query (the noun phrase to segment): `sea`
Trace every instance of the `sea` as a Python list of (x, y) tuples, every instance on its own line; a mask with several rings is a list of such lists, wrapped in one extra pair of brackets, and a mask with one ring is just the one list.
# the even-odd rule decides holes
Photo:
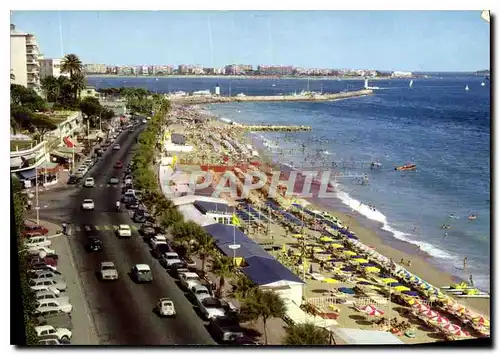
[[(327, 102), (253, 102), (203, 105), (204, 109), (220, 117), (240, 123), (290, 125), (307, 125), (313, 127), (311, 132), (281, 133), (253, 133), (252, 139), (278, 162), (300, 170), (313, 166), (334, 171), (335, 198), (321, 200), (322, 204), (354, 214), (363, 225), (375, 228), (385, 243), (406, 251), (410, 249), (426, 255), (431, 263), (459, 279), (467, 280), (472, 273), (475, 286), (486, 291), (490, 290), (491, 155), (490, 82), (482, 76), (445, 73), (413, 80), (413, 85), (406, 79), (372, 80), (368, 85), (378, 87), (374, 95)], [(111, 87), (141, 87), (160, 93), (180, 91), (189, 92), (208, 89), (213, 91), (218, 84), (222, 95), (284, 95), (306, 91), (330, 93), (361, 89), (365, 83), (360, 80), (255, 79), (203, 78), (143, 78), (91, 77), (87, 81), (98, 88)], [(417, 165), (416, 171), (396, 171), (395, 167), (411, 163)], [(463, 268), (463, 258), (467, 256), (467, 270)], [(375, 169), (370, 166), (375, 162), (381, 165)], [(475, 221), (467, 218), (472, 214), (476, 216)]]

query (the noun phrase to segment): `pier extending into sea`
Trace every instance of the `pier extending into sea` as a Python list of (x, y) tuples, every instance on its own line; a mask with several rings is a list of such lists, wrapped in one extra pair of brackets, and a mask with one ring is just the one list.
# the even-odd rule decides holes
[(171, 96), (169, 99), (176, 104), (201, 104), (220, 103), (243, 102), (265, 102), (310, 101), (330, 101), (348, 98), (360, 97), (373, 94), (373, 90), (363, 89), (364, 90), (342, 92), (329, 94), (329, 93), (312, 95), (283, 95), (261, 96), (180, 96)]

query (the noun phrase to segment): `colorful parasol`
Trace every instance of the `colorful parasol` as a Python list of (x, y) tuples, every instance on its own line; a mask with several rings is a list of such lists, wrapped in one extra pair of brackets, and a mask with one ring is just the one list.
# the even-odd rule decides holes
[(449, 323), (445, 325), (442, 328), (447, 331), (451, 332), (455, 332), (461, 329), (461, 327), (455, 324)]
[(418, 313), (420, 313), (425, 312), (430, 310), (430, 307), (428, 305), (419, 303), (417, 300), (416, 301), (412, 307), (412, 308), (416, 309)]
[(430, 318), (431, 322), (433, 322), (439, 325), (444, 325), (450, 322), (447, 318), (442, 316), (439, 313), (437, 316)]
[(378, 309), (374, 309), (374, 310), (367, 312), (366, 311), (367, 315), (376, 317), (381, 316), (385, 313), (383, 311)]
[(428, 309), (425, 311), (419, 313), (429, 318), (433, 318), (438, 316), (439, 314), (433, 310), (432, 309)]

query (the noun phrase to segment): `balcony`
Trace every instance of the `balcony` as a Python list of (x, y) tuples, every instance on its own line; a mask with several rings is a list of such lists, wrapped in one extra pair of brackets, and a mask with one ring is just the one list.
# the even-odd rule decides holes
[(32, 64), (27, 66), (27, 73), (30, 74), (36, 75), (39, 74), (40, 70), (39, 66), (33, 65)]
[(38, 60), (33, 58), (29, 58), (28, 56), (27, 61), (28, 66), (31, 66), (29, 65), (40, 67), (40, 64)]

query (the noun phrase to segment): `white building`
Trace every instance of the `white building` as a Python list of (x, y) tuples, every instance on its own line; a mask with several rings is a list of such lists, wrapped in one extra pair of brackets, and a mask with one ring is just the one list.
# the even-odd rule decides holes
[(64, 76), (69, 77), (69, 73), (62, 73), (61, 70), (61, 59), (41, 59), (39, 60), (40, 64), (40, 79), (43, 79), (47, 77), (52, 76), (56, 78), (60, 76)]
[(408, 77), (412, 77), (414, 73), (410, 72), (394, 71), (391, 76), (394, 77), (403, 77), (401, 78)]
[(144, 75), (148, 75), (149, 73), (149, 68), (146, 66), (142, 66), (141, 70), (141, 74)]
[(11, 49), (10, 53), (11, 73), (14, 76), (10, 83), (21, 85), (39, 92), (40, 88), (40, 74), (39, 53), (39, 49), (36, 38), (33, 34), (24, 33), (15, 31), (15, 26), (11, 24), (10, 31), (10, 43)]

